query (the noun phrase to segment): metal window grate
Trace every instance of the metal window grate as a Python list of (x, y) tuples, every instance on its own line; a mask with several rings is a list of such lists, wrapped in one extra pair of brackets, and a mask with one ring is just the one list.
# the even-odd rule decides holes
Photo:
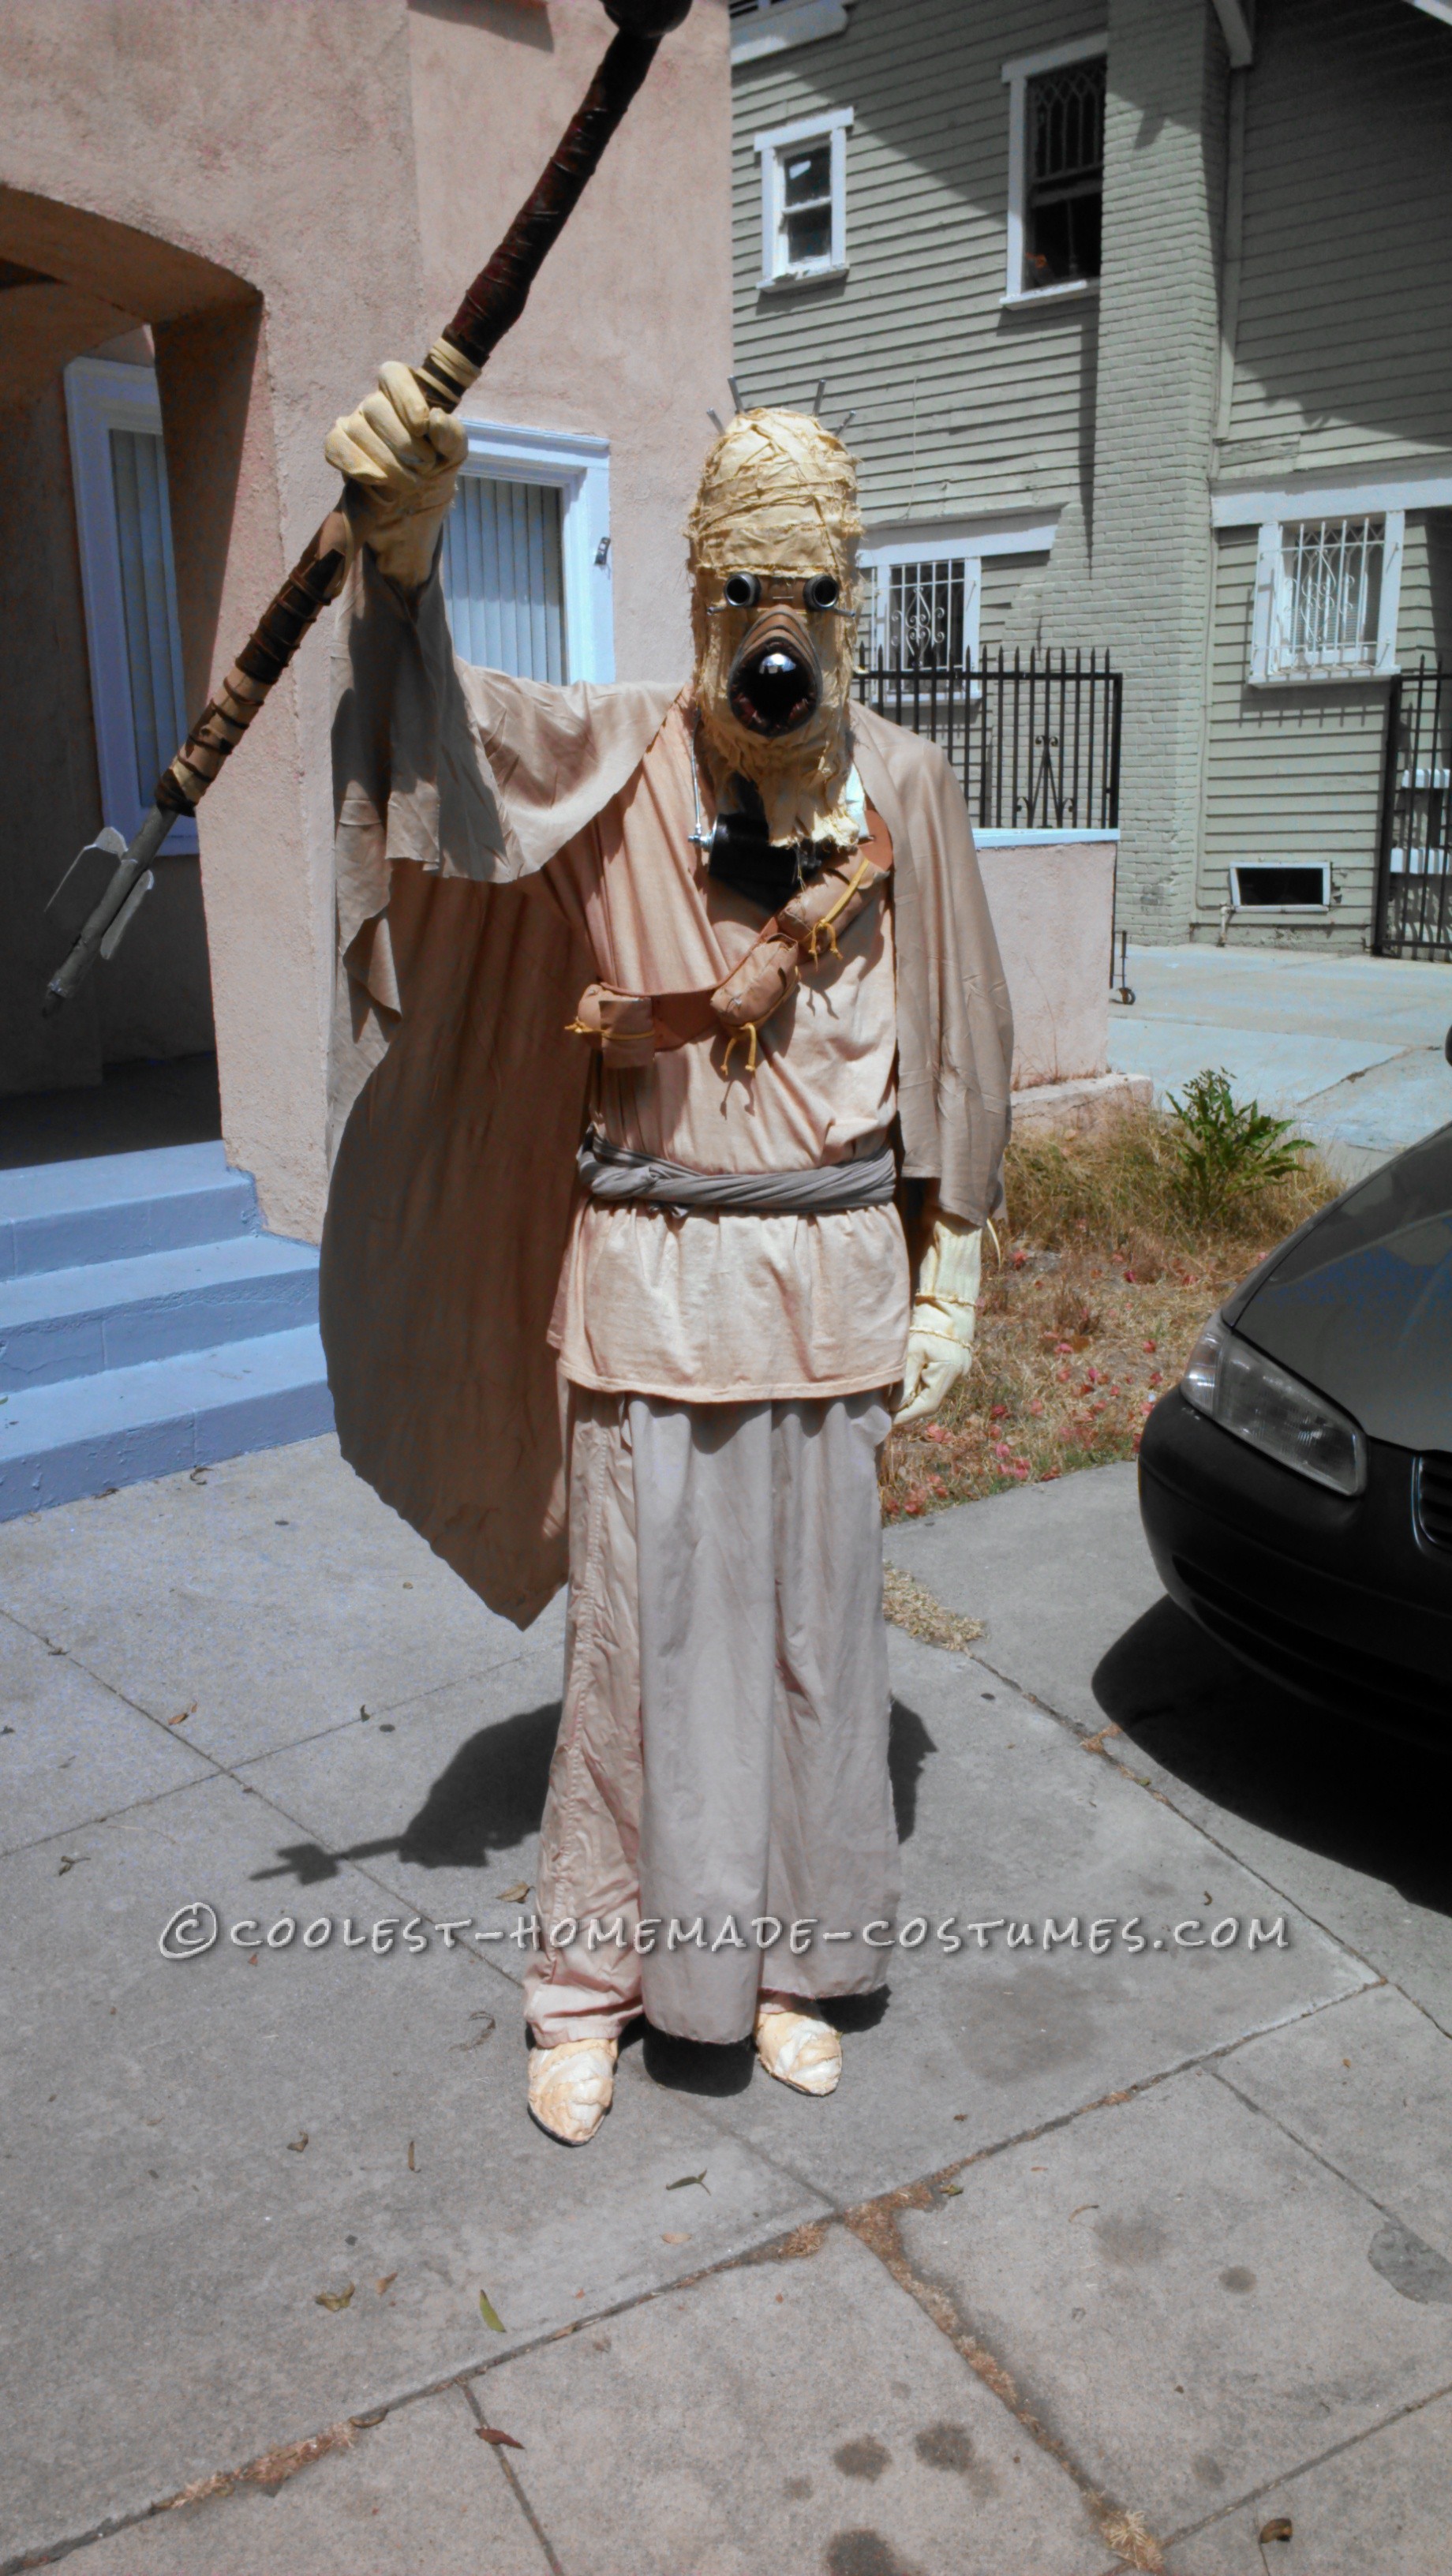
[(561, 494), (555, 486), (502, 481), (466, 472), (460, 479), (453, 509), (445, 522), (442, 578), (450, 624), (457, 652), (463, 660), (518, 676), (559, 683), (566, 678), (566, 641), (561, 532)]
[(960, 775), (972, 817), (979, 829), (1110, 830), (1118, 828), (1123, 679), (1104, 655), (1034, 647), (1028, 655), (984, 652), (956, 666), (890, 667), (884, 659), (857, 671), (858, 700), (936, 743)]
[(1280, 617), (1282, 652), (1293, 667), (1316, 669), (1365, 661), (1375, 649), (1379, 620), (1385, 531), (1383, 519), (1367, 517), (1310, 521), (1289, 525), (1283, 530)]
[(1415, 673), (1393, 676), (1389, 691), (1385, 733), (1375, 946), (1378, 954), (1445, 962), (1452, 959), (1452, 668), (1423, 660)]
[(967, 647), (966, 607), (968, 592), (965, 560), (960, 557), (865, 568), (862, 577), (862, 600), (859, 615), (859, 648), (863, 661), (872, 666), (879, 660), (898, 670), (945, 669), (963, 664)]
[(186, 731), (170, 534), (169, 505), (163, 443), (159, 433), (112, 429), (109, 433), (138, 799), (144, 806), (152, 785)]
[(1106, 63), (1102, 56), (1037, 76), (1028, 83), (1026, 103), (1028, 172), (1024, 283), (1029, 288), (1098, 277), (1101, 270), (1102, 214)]

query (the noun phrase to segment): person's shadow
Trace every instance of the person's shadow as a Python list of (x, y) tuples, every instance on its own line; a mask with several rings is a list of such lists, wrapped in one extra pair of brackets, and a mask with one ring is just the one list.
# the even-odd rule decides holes
[(481, 1730), (463, 1743), (429, 1790), (419, 1811), (397, 1832), (330, 1851), (313, 1842), (278, 1848), (277, 1866), (253, 1873), (258, 1880), (293, 1875), (302, 1887), (337, 1876), (344, 1862), (390, 1855), (423, 1868), (484, 1868), (493, 1856), (512, 1851), (539, 1827), (562, 1707), (558, 1699)]
[(1452, 1916), (1452, 1851), (1445, 1824), (1452, 1790), (1452, 1757), (1321, 1711), (1244, 1666), (1167, 1598), (1136, 1621), (1104, 1656), (1092, 1679), (1101, 1711), (1163, 1768), (1208, 1799), (1276, 1836), (1392, 1885), (1411, 1902)]

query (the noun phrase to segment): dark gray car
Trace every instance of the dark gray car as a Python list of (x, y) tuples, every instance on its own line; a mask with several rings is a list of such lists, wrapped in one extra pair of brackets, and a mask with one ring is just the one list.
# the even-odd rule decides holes
[(1161, 1400), (1147, 1423), (1139, 1461), (1141, 1514), (1160, 1575), (1173, 1598), (1236, 1654), (1307, 1698), (1443, 1747), (1452, 1741), (1452, 1125), (1401, 1154), (1318, 1213), (1261, 1264), (1208, 1324), (1180, 1384)]

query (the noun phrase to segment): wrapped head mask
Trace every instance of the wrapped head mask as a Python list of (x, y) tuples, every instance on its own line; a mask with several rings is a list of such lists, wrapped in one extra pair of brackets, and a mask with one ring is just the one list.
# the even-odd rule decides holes
[(851, 766), (848, 725), (855, 646), (856, 554), (862, 530), (853, 460), (839, 441), (810, 416), (775, 409), (740, 413), (711, 447), (688, 525), (699, 725), (720, 786), (733, 772), (747, 778), (760, 794), (772, 843), (856, 841), (858, 826), (843, 801)]

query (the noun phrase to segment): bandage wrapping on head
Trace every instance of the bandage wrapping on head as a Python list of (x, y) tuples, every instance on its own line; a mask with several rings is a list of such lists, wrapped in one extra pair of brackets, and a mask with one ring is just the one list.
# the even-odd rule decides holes
[[(842, 801), (851, 767), (847, 723), (854, 663), (857, 550), (862, 531), (854, 461), (841, 442), (812, 418), (786, 411), (758, 409), (735, 418), (710, 450), (687, 528), (693, 589), (692, 613), (701, 729), (719, 779), (740, 772), (761, 791), (773, 843), (810, 839), (855, 843), (858, 828)], [(723, 584), (737, 572), (756, 573), (765, 582), (803, 583), (826, 571), (840, 584), (840, 608), (804, 616), (820, 674), (820, 693), (810, 718), (789, 731), (765, 736), (738, 720), (728, 681), (755, 611), (722, 609)]]

